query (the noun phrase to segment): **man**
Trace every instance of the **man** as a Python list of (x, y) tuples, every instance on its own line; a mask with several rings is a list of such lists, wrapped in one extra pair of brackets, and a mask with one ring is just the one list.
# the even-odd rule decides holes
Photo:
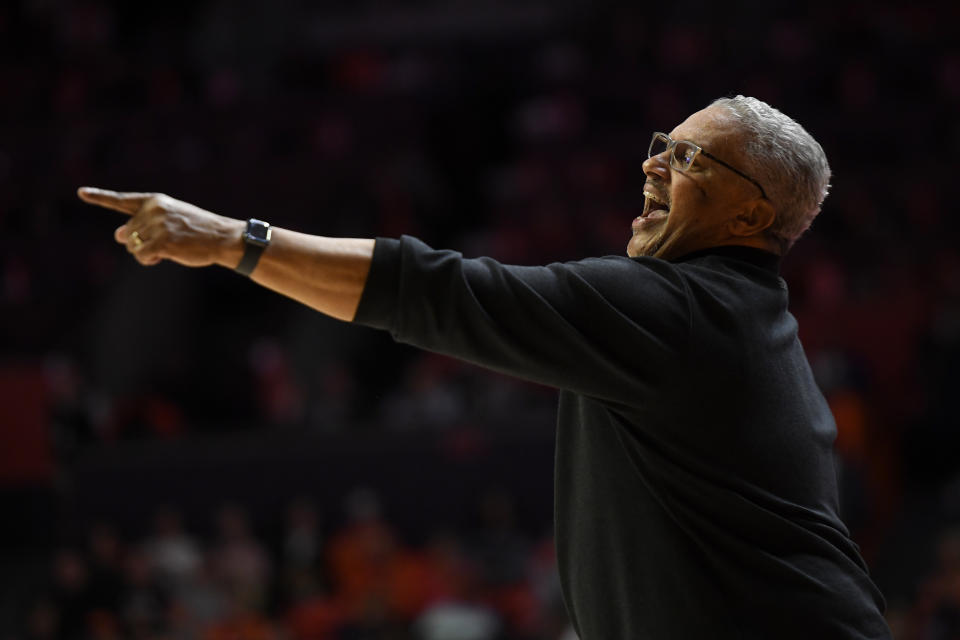
[[(276, 228), (251, 277), (255, 281), (332, 316), (391, 331), (395, 339), (560, 388), (556, 465), (556, 542), (564, 595), (573, 624), (582, 640), (708, 638), (890, 638), (881, 613), (884, 603), (839, 516), (832, 448), (836, 426), (806, 362), (778, 269), (780, 257), (809, 226), (827, 193), (830, 171), (822, 149), (799, 124), (759, 100), (741, 96), (716, 101), (666, 134), (655, 134), (643, 170), (646, 176), (644, 213), (634, 220), (626, 256), (536, 267), (515, 267), (431, 249), (414, 239), (329, 239)], [(80, 189), (83, 200), (133, 215), (114, 235), (144, 265), (168, 259), (192, 266), (217, 264), (249, 273), (266, 242), (262, 224), (225, 218), (165, 196)]]

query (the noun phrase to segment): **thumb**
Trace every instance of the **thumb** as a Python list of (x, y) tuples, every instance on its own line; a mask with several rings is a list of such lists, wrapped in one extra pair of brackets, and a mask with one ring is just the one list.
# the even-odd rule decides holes
[(80, 187), (77, 192), (81, 200), (88, 203), (132, 215), (140, 209), (144, 202), (155, 195), (151, 193), (133, 192), (120, 192), (90, 187)]
[(115, 240), (119, 243), (124, 244), (129, 240), (130, 230), (126, 224), (117, 228), (114, 233)]

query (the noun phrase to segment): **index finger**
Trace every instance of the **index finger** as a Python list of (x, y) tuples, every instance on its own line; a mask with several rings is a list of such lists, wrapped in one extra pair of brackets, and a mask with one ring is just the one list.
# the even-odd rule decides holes
[(135, 192), (120, 192), (90, 187), (80, 187), (77, 192), (80, 199), (90, 204), (100, 206), (131, 215), (138, 211), (144, 202), (155, 195), (151, 193)]

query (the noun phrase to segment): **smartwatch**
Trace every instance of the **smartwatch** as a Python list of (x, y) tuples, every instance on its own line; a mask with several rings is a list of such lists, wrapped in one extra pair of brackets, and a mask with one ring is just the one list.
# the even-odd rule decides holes
[(246, 229), (242, 236), (245, 243), (245, 251), (241, 260), (234, 270), (247, 277), (252, 274), (263, 252), (270, 243), (272, 231), (270, 224), (254, 218), (247, 220)]

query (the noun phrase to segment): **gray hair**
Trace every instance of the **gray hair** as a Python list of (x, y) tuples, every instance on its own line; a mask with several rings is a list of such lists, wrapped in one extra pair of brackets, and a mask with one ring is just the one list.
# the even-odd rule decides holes
[(769, 231), (780, 242), (783, 253), (808, 229), (819, 212), (829, 190), (831, 171), (821, 145), (797, 122), (766, 103), (755, 98), (739, 95), (735, 97), (717, 99), (711, 105), (725, 108), (746, 136), (745, 151), (747, 166), (745, 170), (762, 184), (777, 212), (777, 217)]

